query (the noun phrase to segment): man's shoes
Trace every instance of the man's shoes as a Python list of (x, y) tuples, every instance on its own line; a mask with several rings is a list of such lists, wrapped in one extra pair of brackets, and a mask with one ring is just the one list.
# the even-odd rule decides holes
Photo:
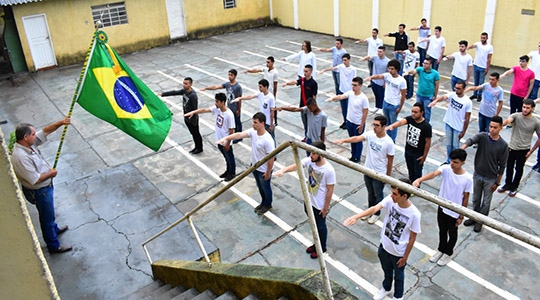
[(497, 190), (499, 193), (504, 193), (509, 190), (511, 189), (506, 185), (504, 185)]
[(375, 112), (375, 114), (382, 115), (383, 113), (382, 109), (378, 108), (377, 109)]
[(259, 209), (261, 209), (263, 206), (262, 202), (261, 204), (260, 204), (254, 208), (254, 212), (257, 213)]
[(225, 178), (224, 179), (225, 182), (229, 182), (230, 181), (236, 177), (236, 174), (227, 174)]
[(439, 251), (437, 251), (434, 255), (429, 258), (429, 261), (433, 263), (434, 263), (438, 262), (441, 257), (442, 257), (443, 253)]
[(445, 162), (447, 161), (443, 162), (444, 163), (440, 164), (440, 166), (447, 165), (449, 164), (449, 162)]
[(226, 178), (228, 174), (228, 172), (226, 171), (218, 177), (222, 178)]
[(196, 149), (197, 148), (194, 148), (188, 152), (191, 154), (196, 150)]
[(239, 142), (243, 140), (244, 139), (239, 139), (237, 140), (233, 140), (233, 144), (237, 144)]
[(478, 233), (481, 232), (482, 228), (483, 225), (480, 223), (476, 223), (474, 226), (473, 231)]
[(370, 84), (368, 84), (367, 88), (371, 88), (373, 86)]
[(58, 230), (57, 235), (59, 235), (65, 232), (69, 229), (67, 225), (63, 226), (58, 228), (60, 229)]
[(340, 129), (346, 129), (346, 123), (344, 122), (340, 125)]
[(49, 248), (49, 253), (62, 253), (67, 252), (72, 250), (72, 246), (60, 245), (59, 248), (58, 248), (54, 250), (50, 250)]
[(476, 100), (477, 102), (481, 102), (482, 100), (482, 96), (478, 96)]
[(201, 149), (195, 149), (190, 153), (194, 155), (202, 153), (204, 151)]
[(441, 266), (445, 266), (446, 265), (452, 260), (451, 256), (447, 255), (448, 254), (443, 254), (439, 260), (437, 261), (437, 265)]
[(309, 246), (306, 250), (306, 253), (314, 253), (316, 250), (315, 245), (313, 245)]
[(392, 300), (403, 300), (403, 297), (398, 298), (394, 297), (393, 296)]
[(383, 288), (372, 298), (375, 300), (381, 300), (387, 296), (391, 294), (391, 290), (387, 291)]
[(374, 107), (372, 108), (367, 109), (370, 110), (368, 111), (374, 113), (379, 109), (375, 107)]
[(540, 170), (540, 162), (537, 162), (532, 168), (532, 170), (536, 171)]
[(476, 95), (474, 95), (469, 98), (472, 100), (476, 99), (479, 97)]
[[(310, 253), (310, 257), (313, 259), (317, 259), (319, 257), (317, 252), (316, 251), (316, 247), (314, 252)], [(325, 252), (327, 251), (323, 249), (323, 252)]]
[(368, 220), (371, 216), (372, 215), (367, 215), (362, 217), (361, 216), (360, 220), (364, 221)]
[(307, 142), (306, 141), (306, 138), (305, 138), (300, 141), (303, 143)]
[(517, 190), (511, 190), (508, 195), (510, 197), (515, 197), (517, 194)]
[(464, 221), (463, 225), (466, 226), (471, 226), (476, 224), (476, 222), (475, 221), (471, 219), (466, 219), (468, 220)]
[(380, 216), (378, 215), (373, 215), (368, 219), (368, 223), (371, 224), (373, 224), (377, 222), (379, 220)]
[(272, 209), (272, 206), (262, 206), (257, 212), (258, 215), (262, 215)]
[(349, 160), (350, 161), (354, 163), (358, 163), (359, 161), (359, 159), (352, 157), (350, 157)]

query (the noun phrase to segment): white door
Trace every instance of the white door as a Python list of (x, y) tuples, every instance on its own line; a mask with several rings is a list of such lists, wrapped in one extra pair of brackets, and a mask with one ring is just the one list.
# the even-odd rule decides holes
[(186, 36), (185, 21), (184, 17), (183, 0), (166, 0), (166, 6), (169, 26), (170, 34), (170, 38), (173, 40), (182, 37)]
[(53, 47), (45, 14), (40, 14), (38, 15), (27, 16), (22, 18), (33, 61), (35, 70), (37, 70), (57, 65)]

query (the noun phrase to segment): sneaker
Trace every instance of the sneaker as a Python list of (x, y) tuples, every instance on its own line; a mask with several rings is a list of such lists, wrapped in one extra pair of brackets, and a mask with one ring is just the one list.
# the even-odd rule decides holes
[(482, 96), (478, 96), (477, 98), (477, 102), (481, 102), (482, 100)]
[(227, 175), (224, 179), (225, 182), (228, 182), (235, 178), (237, 176), (234, 174), (227, 174)]
[(376, 112), (375, 113), (375, 114), (382, 115), (383, 115), (383, 110), (379, 108), (378, 108)]
[[(316, 251), (316, 248), (315, 251), (311, 253), (310, 252), (310, 257), (313, 259), (317, 259), (319, 257)], [(326, 251), (327, 250), (323, 250), (324, 254)]]
[(482, 228), (483, 225), (481, 223), (477, 223), (476, 225), (475, 223), (473, 230), (478, 233), (481, 232)]
[(443, 254), (442, 252), (438, 251), (437, 251), (434, 255), (429, 258), (429, 260), (430, 262), (435, 263), (440, 259)]
[(242, 141), (244, 139), (240, 139), (236, 140), (233, 140), (233, 144), (236, 144)]
[(471, 226), (476, 224), (476, 222), (475, 221), (471, 219), (467, 219), (463, 224), (465, 226)]
[(378, 109), (375, 107), (367, 109), (370, 110), (368, 111), (373, 113), (376, 112)]
[(540, 169), (540, 162), (538, 163), (536, 163), (532, 168), (532, 170), (537, 171)]
[(256, 214), (258, 210), (262, 208), (263, 204), (262, 203), (260, 204), (254, 208), (254, 212), (256, 212)]
[(312, 245), (306, 249), (306, 253), (314, 253), (316, 250), (315, 245)]
[(503, 193), (511, 189), (506, 185), (504, 185), (497, 190), (499, 193)]
[(476, 95), (474, 95), (469, 98), (472, 100), (476, 99), (479, 97)]
[(371, 224), (373, 224), (379, 220), (380, 216), (378, 215), (373, 215), (368, 219), (368, 223)]
[(474, 144), (473, 147), (475, 149), (479, 148), (478, 147), (478, 144)]
[(306, 141), (306, 138), (305, 138), (300, 141), (303, 143), (307, 142)]
[(448, 254), (443, 254), (441, 258), (437, 261), (437, 265), (441, 266), (445, 266), (446, 265), (452, 260), (451, 256), (447, 255)]
[(359, 159), (352, 157), (350, 157), (349, 160), (350, 161), (354, 163), (358, 163), (359, 161)]
[(383, 288), (372, 298), (375, 300), (380, 300), (387, 296), (391, 294), (391, 290), (387, 291)]
[(258, 215), (262, 215), (272, 209), (272, 206), (262, 206), (257, 212)]
[(344, 122), (340, 125), (340, 129), (346, 129), (346, 123)]
[(218, 177), (223, 178), (227, 177), (228, 173), (226, 170), (224, 173), (223, 173)]
[(372, 215), (367, 215), (362, 217), (361, 216), (360, 220), (364, 221), (368, 220), (371, 216)]
[(440, 166), (447, 165), (450, 163), (448, 162), (444, 161), (446, 162), (441, 163)]
[(508, 197), (515, 197), (517, 194), (517, 190), (511, 190), (508, 195), (510, 196)]
[(394, 297), (393, 296), (392, 300), (403, 300), (403, 297), (398, 298)]
[(373, 86), (370, 84), (368, 84), (367, 88), (371, 88)]
[(505, 127), (511, 129), (512, 127), (512, 125), (508, 125)]

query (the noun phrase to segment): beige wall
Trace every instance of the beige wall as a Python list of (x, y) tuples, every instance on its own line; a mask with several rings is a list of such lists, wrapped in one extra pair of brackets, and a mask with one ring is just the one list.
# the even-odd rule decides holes
[(184, 0), (184, 11), (186, 27), (188, 33), (198, 31), (224, 26), (247, 21), (268, 18), (270, 14), (269, 4), (269, 0), (237, 0), (237, 7), (229, 9), (224, 9), (222, 0)]
[[(530, 0), (497, 0), (493, 29), (490, 41), (494, 47), (494, 52), (492, 64), (505, 67), (510, 67), (517, 64), (518, 57), (537, 49), (540, 36), (537, 32), (540, 27), (540, 1)], [(431, 13), (426, 17), (433, 32), (435, 26), (440, 25), (443, 29), (442, 35), (446, 38), (447, 45), (445, 54), (450, 54), (458, 50), (458, 40), (467, 40), (470, 44), (479, 41), (480, 33), (484, 31), (486, 10), (489, 0), (451, 0), (445, 1), (431, 0)], [(412, 41), (417, 42), (418, 32), (408, 30), (412, 27), (418, 26), (423, 15), (424, 0), (379, 0), (378, 28), (385, 44), (394, 45), (394, 39), (382, 37), (383, 34), (396, 31), (399, 23), (407, 24), (407, 31)], [(339, 35), (350, 38), (365, 38), (371, 36), (373, 0), (339, 0)], [(333, 0), (298, 0), (299, 6), (298, 16), (300, 29), (334, 35), (333, 10)], [(293, 0), (273, 0), (273, 15), (283, 26), (294, 27), (294, 21)], [(520, 14), (522, 9), (531, 9), (536, 11), (534, 16)], [(471, 49), (470, 54), (474, 56), (475, 51)]]
[[(39, 14), (45, 14), (46, 16), (56, 57), (59, 65), (67, 65), (82, 61), (90, 43), (94, 29), (91, 11), (91, 6), (103, 4), (112, 2), (104, 0), (83, 1), (69, 0), (48, 0), (44, 2), (39, 2), (13, 6), (13, 10), (18, 27), (23, 50), (29, 70), (34, 70), (34, 64), (32, 60), (27, 38), (21, 17)], [(169, 40), (169, 32), (164, 1), (140, 1), (126, 0), (126, 6), (129, 24), (127, 24), (103, 28), (109, 38), (109, 44), (119, 52), (130, 52), (166, 44)], [(148, 14), (149, 10), (155, 13)]]

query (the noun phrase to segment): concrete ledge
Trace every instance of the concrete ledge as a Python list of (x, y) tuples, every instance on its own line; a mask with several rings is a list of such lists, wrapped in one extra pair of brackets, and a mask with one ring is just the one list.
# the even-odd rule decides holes
[[(299, 269), (253, 265), (216, 263), (210, 269), (206, 263), (200, 262), (160, 260), (153, 263), (152, 268), (154, 279), (158, 279), (173, 286), (181, 285), (186, 288), (195, 288), (200, 291), (211, 289), (217, 296), (231, 290), (238, 298), (243, 298), (252, 293), (256, 295), (261, 299), (277, 299), (283, 295), (291, 300), (296, 299), (306, 300), (317, 299), (327, 299), (323, 281), (319, 271), (315, 270)], [(331, 284), (335, 299), (357, 299), (356, 297), (348, 293), (343, 287), (332, 281)]]

